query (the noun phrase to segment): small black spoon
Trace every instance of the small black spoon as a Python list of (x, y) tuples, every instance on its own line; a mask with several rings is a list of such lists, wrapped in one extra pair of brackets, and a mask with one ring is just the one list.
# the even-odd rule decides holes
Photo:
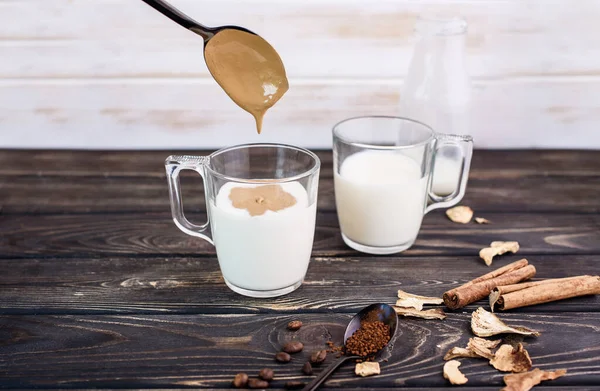
[[(355, 331), (359, 329), (362, 323), (366, 318), (370, 321), (378, 320), (389, 326), (390, 330), (390, 341), (379, 351), (375, 355), (373, 361), (380, 361), (388, 357), (383, 357), (386, 353), (389, 355), (393, 346), (398, 323), (398, 317), (395, 311), (390, 305), (380, 303), (369, 305), (356, 314), (350, 321), (346, 328), (344, 336), (344, 345)], [(360, 359), (360, 356), (349, 356), (343, 355), (334, 361), (304, 388), (303, 391), (311, 391), (315, 390), (340, 366), (346, 361), (354, 359)]]
[(161, 13), (185, 28), (203, 37), (205, 45), (217, 32), (226, 29), (234, 29), (239, 30), (256, 35), (255, 33), (243, 27), (231, 25), (215, 27), (207, 27), (197, 22), (167, 2), (162, 0), (141, 0)]

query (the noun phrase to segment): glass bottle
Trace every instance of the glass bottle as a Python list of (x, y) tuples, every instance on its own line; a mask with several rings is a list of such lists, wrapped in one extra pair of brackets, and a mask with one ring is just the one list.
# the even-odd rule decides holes
[[(467, 22), (460, 18), (441, 19), (420, 17), (416, 22), (415, 31), (418, 38), (413, 54), (400, 98), (400, 115), (425, 123), (440, 133), (465, 135), (470, 133), (471, 95), (470, 79), (466, 69), (465, 58), (465, 50), (467, 27)], [(432, 190), (439, 195), (449, 195), (458, 189), (462, 153), (451, 145), (442, 149), (436, 159)]]

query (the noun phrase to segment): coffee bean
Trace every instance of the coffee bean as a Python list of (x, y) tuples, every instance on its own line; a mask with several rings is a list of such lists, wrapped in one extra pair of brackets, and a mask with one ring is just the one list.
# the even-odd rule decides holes
[(248, 375), (244, 373), (238, 373), (235, 377), (233, 381), (233, 386), (237, 388), (242, 388), (246, 386), (248, 382)]
[(292, 331), (296, 331), (300, 329), (301, 328), (303, 324), (301, 321), (295, 320), (294, 321), (290, 321), (287, 326), (288, 329)]
[(303, 345), (301, 342), (297, 341), (290, 341), (284, 345), (282, 350), (287, 353), (297, 353), (302, 351), (303, 349)]
[(311, 354), (310, 362), (315, 365), (319, 365), (323, 363), (325, 360), (327, 356), (327, 351), (325, 350), (320, 350), (315, 352)]
[(271, 381), (274, 377), (274, 372), (273, 370), (268, 368), (263, 368), (259, 373), (259, 377), (264, 380), (267, 381)]
[(302, 368), (302, 372), (306, 375), (313, 375), (313, 370), (312, 366), (310, 362), (306, 362), (303, 366)]
[(291, 357), (288, 353), (284, 352), (278, 352), (275, 357), (276, 361), (283, 363), (287, 363), (291, 361)]
[(296, 389), (303, 388), (305, 385), (305, 383), (300, 381), (289, 381), (285, 383), (285, 388), (288, 389)]
[(263, 380), (253, 378), (248, 380), (248, 387), (254, 389), (263, 389), (268, 388), (269, 384), (268, 382)]

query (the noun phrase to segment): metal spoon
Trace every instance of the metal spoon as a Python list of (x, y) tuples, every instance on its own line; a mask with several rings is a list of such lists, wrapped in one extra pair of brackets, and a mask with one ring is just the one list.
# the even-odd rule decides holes
[(205, 44), (218, 32), (225, 29), (234, 29), (239, 30), (256, 35), (255, 33), (242, 27), (233, 25), (214, 27), (207, 27), (197, 22), (176, 8), (165, 1), (161, 0), (141, 0), (161, 13), (185, 28), (203, 37)]
[[(350, 321), (346, 328), (344, 335), (344, 345), (355, 331), (359, 329), (363, 320), (368, 319), (369, 321), (378, 320), (389, 326), (390, 330), (390, 341), (379, 351), (375, 355), (373, 361), (382, 361), (390, 356), (396, 334), (398, 322), (398, 318), (396, 312), (390, 305), (379, 303), (367, 306), (355, 315)], [(304, 388), (303, 391), (311, 391), (315, 390), (340, 366), (346, 361), (354, 359), (360, 359), (360, 356), (349, 356), (343, 355), (334, 361)]]

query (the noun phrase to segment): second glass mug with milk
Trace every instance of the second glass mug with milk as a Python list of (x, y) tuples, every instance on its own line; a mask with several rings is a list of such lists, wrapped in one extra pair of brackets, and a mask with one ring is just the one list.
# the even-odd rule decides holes
[[(333, 127), (334, 180), (336, 207), (343, 239), (348, 246), (358, 251), (373, 254), (389, 254), (403, 251), (412, 246), (418, 234), (424, 214), (434, 209), (449, 207), (458, 203), (465, 193), (472, 153), (472, 140), (470, 136), (440, 134), (421, 122), (399, 117), (372, 116), (352, 118), (341, 122)], [(460, 172), (453, 193), (443, 195), (435, 194), (432, 187), (436, 175), (445, 175), (443, 167), (435, 162), (438, 151), (454, 148), (460, 159)]]
[[(171, 156), (165, 161), (173, 220), (184, 233), (204, 239), (215, 246), (218, 260), (223, 277), (230, 289), (242, 295), (253, 297), (274, 297), (290, 293), (299, 287), (303, 281), (308, 267), (314, 238), (320, 161), (314, 153), (301, 148), (278, 144), (247, 144), (219, 150), (208, 156)], [(202, 225), (194, 225), (184, 217), (179, 175), (185, 169), (196, 171), (203, 179), (208, 221)]]

